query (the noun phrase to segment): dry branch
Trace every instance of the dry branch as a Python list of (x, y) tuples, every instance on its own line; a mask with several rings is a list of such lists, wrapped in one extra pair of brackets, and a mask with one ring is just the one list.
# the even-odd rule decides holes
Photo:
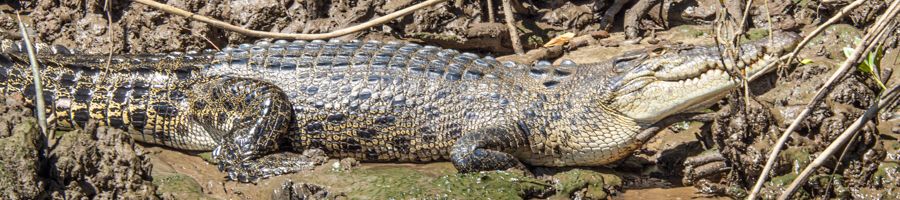
[(491, 23), (495, 22), (495, 15), (493, 1), (495, 0), (486, 0), (486, 4), (488, 17), (488, 22)]
[[(46, 115), (45, 103), (43, 95), (43, 90), (40, 70), (36, 58), (34, 46), (33, 46), (29, 36), (28, 37), (27, 29), (19, 14), (17, 10), (16, 15), (17, 19), (22, 38), (25, 44), (26, 49), (31, 67), (33, 83), (35, 87), (34, 94), (35, 92), (35, 102), (37, 111), (38, 123), (40, 127), (43, 134), (48, 134)], [(49, 143), (49, 139), (54, 137), (53, 133), (49, 131), (50, 135), (46, 135)]]
[(514, 17), (512, 10), (513, 10), (510, 0), (501, 0), (504, 12), (505, 18), (506, 23), (508, 27), (511, 41), (515, 53), (520, 55), (524, 54), (524, 49), (521, 44), (520, 38), (519, 38), (517, 29), (514, 24), (515, 24)]
[(216, 27), (253, 37), (284, 39), (310, 40), (323, 39), (327, 39), (341, 36), (357, 32), (379, 25), (386, 23), (394, 19), (410, 14), (419, 9), (447, 1), (448, 0), (428, 0), (423, 2), (363, 23), (327, 33), (313, 34), (278, 33), (254, 30), (250, 30), (205, 16), (192, 13), (175, 7), (149, 0), (132, 0), (135, 2), (143, 4), (163, 11), (169, 13), (206, 23)]

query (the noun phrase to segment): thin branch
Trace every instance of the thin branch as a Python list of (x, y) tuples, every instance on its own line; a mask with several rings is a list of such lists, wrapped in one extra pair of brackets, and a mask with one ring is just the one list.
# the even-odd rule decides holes
[(384, 24), (392, 20), (412, 13), (417, 10), (440, 3), (448, 0), (428, 0), (423, 2), (363, 23), (327, 33), (313, 34), (302, 34), (280, 33), (252, 30), (237, 26), (205, 16), (192, 13), (175, 7), (149, 0), (132, 0), (135, 2), (143, 4), (163, 11), (169, 13), (206, 23), (216, 27), (235, 32), (246, 36), (266, 38), (307, 40), (327, 39), (341, 36), (361, 31), (372, 27), (378, 25)]
[(110, 68), (113, 52), (112, 28), (112, 22), (110, 10), (111, 4), (110, 0), (106, 0), (104, 4), (104, 10), (105, 10), (108, 22), (107, 25), (107, 29), (106, 33), (109, 47), (103, 75), (101, 79), (102, 80), (106, 78), (110, 72)]
[(487, 11), (488, 17), (487, 21), (490, 23), (496, 22), (495, 21), (495, 15), (493, 1), (495, 0), (486, 0)]
[[(872, 105), (867, 109), (865, 113), (861, 116), (849, 127), (833, 142), (812, 162), (798, 175), (784, 192), (778, 199), (783, 200), (790, 198), (793, 193), (807, 180), (814, 170), (824, 164), (825, 162), (831, 155), (840, 150), (843, 145), (854, 136), (857, 131), (865, 125), (867, 121), (876, 115), (879, 110), (891, 102), (891, 99), (884, 99)], [(892, 94), (900, 89), (900, 85), (896, 85), (890, 90)]]
[[(745, 30), (747, 29), (746, 24), (749, 14), (753, 0), (747, 0), (739, 25), (736, 36), (735, 34), (732, 39), (732, 43), (729, 49), (732, 51), (731, 55), (733, 55), (732, 60), (733, 63), (738, 63), (739, 58), (742, 57), (741, 53), (743, 52), (736, 49), (741, 47), (738, 41), (746, 32)], [(749, 81), (746, 75), (746, 70), (741, 70), (740, 76), (741, 78), (745, 106), (749, 107), (750, 103)]]
[(205, 40), (205, 41), (215, 49), (218, 51), (221, 51), (221, 49), (214, 43), (208, 38), (205, 35), (199, 34), (183, 26), (179, 26), (180, 29), (185, 30), (190, 32), (192, 36), (198, 37)]
[(740, 24), (738, 33), (741, 35), (745, 32), (745, 24), (748, 20), (749, 14), (753, 0), (747, 0), (745, 7), (745, 8), (742, 15), (743, 15), (739, 24)]
[[(46, 112), (45, 103), (43, 95), (43, 90), (41, 78), (41, 73), (36, 59), (34, 46), (32, 44), (25, 25), (20, 16), (17, 9), (16, 14), (18, 22), (19, 28), (29, 57), (29, 61), (31, 66), (33, 83), (35, 86), (35, 102), (37, 110), (38, 123), (41, 129), (42, 133), (48, 134), (46, 116)], [(51, 132), (46, 136), (49, 142), (51, 138), (55, 138), (54, 134)]]
[(514, 16), (512, 11), (513, 9), (510, 0), (501, 0), (504, 12), (505, 18), (506, 23), (509, 30), (510, 37), (513, 48), (516, 54), (520, 55), (524, 54), (524, 48), (522, 47), (517, 28), (515, 26), (515, 21)]
[(790, 135), (809, 114), (833, 88), (836, 81), (844, 76), (846, 73), (866, 51), (865, 50), (869, 43), (876, 41), (876, 37), (889, 21), (894, 19), (893, 16), (896, 16), (896, 5), (900, 0), (895, 0), (886, 12), (886, 14), (881, 16), (877, 21), (873, 29), (866, 34), (862, 43), (858, 44), (854, 50), (854, 54), (847, 58), (840, 67), (825, 83), (817, 92), (815, 96), (807, 105), (782, 134), (769, 155), (767, 162), (748, 198), (753, 200), (761, 189), (763, 184), (766, 180), (769, 172), (774, 164), (775, 160), (789, 138)]

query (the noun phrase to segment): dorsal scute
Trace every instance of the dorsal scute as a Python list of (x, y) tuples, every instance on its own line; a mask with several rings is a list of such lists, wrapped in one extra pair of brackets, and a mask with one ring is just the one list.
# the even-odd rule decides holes
[[(248, 66), (258, 68), (265, 64), (268, 69), (299, 70), (312, 68), (321, 69), (329, 68), (342, 69), (346, 67), (353, 69), (364, 67), (407, 73), (412, 76), (422, 76), (452, 81), (467, 81), (485, 79), (510, 79), (510, 81), (527, 77), (532, 77), (538, 83), (551, 87), (570, 78), (577, 66), (574, 62), (566, 60), (557, 65), (544, 61), (528, 64), (501, 62), (490, 56), (481, 57), (476, 54), (433, 46), (404, 42), (371, 40), (367, 41), (354, 40), (346, 41), (333, 39), (329, 40), (296, 41), (278, 40), (271, 42), (258, 42), (254, 44), (242, 44), (226, 48), (216, 54), (215, 62), (227, 65), (237, 62), (256, 63)], [(267, 58), (258, 60), (252, 58)]]
[[(37, 55), (70, 55), (75, 52), (71, 49), (61, 45), (54, 45), (43, 43), (37, 43), (33, 44)], [(4, 40), (0, 45), (0, 52), (15, 53), (27, 53), (26, 45), (24, 41), (20, 40), (16, 41), (8, 40)]]
[(552, 88), (559, 84), (568, 80), (572, 75), (577, 68), (577, 64), (573, 61), (568, 59), (563, 59), (559, 64), (555, 65), (548, 61), (544, 60), (537, 61), (530, 65), (527, 69), (529, 76), (539, 82), (543, 85), (548, 88)]

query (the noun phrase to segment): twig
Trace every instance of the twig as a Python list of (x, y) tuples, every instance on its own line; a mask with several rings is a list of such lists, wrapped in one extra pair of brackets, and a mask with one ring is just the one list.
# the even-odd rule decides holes
[(204, 35), (199, 35), (199, 37), (201, 37), (203, 39), (208, 43), (215, 49), (218, 51), (221, 51), (221, 49), (214, 43)]
[(773, 25), (770, 11), (769, 6), (769, 0), (765, 0), (764, 2), (766, 17), (767, 15), (767, 23), (769, 34), (768, 33), (769, 39), (769, 44), (773, 44), (774, 42), (774, 36)]
[[(784, 192), (778, 199), (782, 200), (790, 198), (793, 193), (806, 181), (814, 170), (824, 164), (826, 159), (828, 158), (837, 151), (849, 140), (854, 136), (857, 131), (864, 126), (869, 119), (875, 116), (880, 109), (887, 106), (891, 101), (891, 99), (884, 99), (879, 102), (877, 102), (869, 107), (863, 115), (861, 116), (849, 127), (833, 142), (812, 162), (798, 175)], [(900, 85), (895, 85), (890, 91), (891, 93), (896, 92), (900, 89)]]
[(313, 34), (303, 34), (281, 33), (251, 30), (237, 26), (205, 16), (192, 13), (175, 7), (149, 0), (132, 0), (135, 2), (143, 4), (163, 11), (169, 13), (206, 23), (216, 27), (235, 32), (248, 36), (255, 37), (283, 39), (311, 40), (320, 39), (327, 39), (341, 36), (353, 33), (386, 23), (396, 18), (410, 14), (419, 9), (447, 1), (448, 0), (428, 0), (423, 2), (363, 23), (327, 33)]
[(200, 34), (198, 34), (183, 26), (178, 26), (183, 30), (185, 30), (190, 32), (192, 36), (195, 36), (205, 40), (205, 41), (215, 49), (218, 51), (221, 51), (221, 49), (214, 43), (208, 38), (204, 35)]
[(106, 33), (109, 47), (108, 52), (107, 60), (106, 61), (103, 75), (101, 79), (102, 80), (106, 78), (110, 72), (110, 68), (113, 52), (112, 28), (112, 22), (111, 15), (109, 7), (111, 6), (111, 2), (108, 0), (106, 0), (104, 4), (104, 10), (105, 10), (108, 22), (107, 25), (107, 29)]
[[(747, 0), (744, 10), (742, 14), (737, 33), (732, 39), (732, 43), (731, 47), (733, 58), (734, 63), (737, 63), (740, 57), (742, 52), (737, 50), (737, 48), (740, 48), (738, 41), (746, 32), (746, 23), (748, 19), (753, 0)], [(750, 103), (749, 81), (747, 78), (745, 69), (740, 71), (742, 71), (741, 76), (745, 106), (749, 107)], [(771, 31), (771, 26), (769, 28)]]
[(749, 199), (755, 199), (763, 184), (766, 180), (769, 172), (774, 164), (775, 160), (789, 138), (790, 135), (818, 104), (819, 104), (826, 94), (832, 90), (836, 81), (845, 75), (848, 70), (852, 67), (865, 51), (864, 48), (870, 43), (874, 41), (875, 37), (884, 27), (887, 21), (894, 19), (886, 16), (896, 16), (896, 5), (900, 0), (895, 0), (886, 12), (876, 23), (873, 29), (865, 35), (862, 43), (858, 44), (854, 50), (854, 54), (847, 58), (840, 67), (825, 83), (817, 92), (815, 96), (807, 105), (782, 134), (769, 155), (765, 166), (748, 198)]
[(520, 55), (524, 54), (524, 50), (521, 44), (520, 38), (519, 38), (517, 29), (515, 26), (515, 21), (510, 2), (510, 0), (501, 0), (504, 12), (505, 18), (506, 23), (508, 27), (511, 41), (515, 53)]
[(741, 20), (739, 24), (740, 26), (739, 25), (738, 35), (743, 35), (743, 34), (745, 31), (746, 23), (748, 19), (750, 10), (753, 2), (753, 0), (747, 0), (745, 7), (745, 8), (741, 17)]
[[(41, 129), (42, 133), (48, 134), (47, 128), (45, 103), (43, 95), (43, 90), (41, 78), (41, 73), (36, 59), (34, 47), (33, 46), (28, 35), (26, 27), (19, 14), (17, 9), (16, 14), (18, 22), (19, 28), (29, 57), (29, 61), (31, 66), (33, 83), (35, 86), (35, 102), (37, 109), (38, 123)], [(50, 133), (47, 137), (49, 142), (51, 138), (55, 137), (53, 133)]]
[(491, 23), (495, 22), (495, 14), (493, 2), (495, 0), (486, 0), (487, 11), (488, 17), (488, 22)]

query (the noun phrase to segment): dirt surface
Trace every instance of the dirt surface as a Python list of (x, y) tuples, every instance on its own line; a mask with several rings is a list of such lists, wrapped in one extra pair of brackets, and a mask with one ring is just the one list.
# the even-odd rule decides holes
[(3, 150), (0, 154), (0, 189), (3, 199), (78, 199), (87, 198), (110, 199), (157, 199), (156, 185), (152, 184), (150, 174), (152, 167), (149, 158), (143, 152), (142, 148), (136, 145), (123, 131), (90, 125), (81, 131), (57, 132), (58, 137), (51, 140), (50, 147), (42, 136), (30, 109), (26, 107), (21, 96), (5, 96), (5, 104), (0, 105), (0, 142)]
[[(538, 177), (529, 177), (513, 171), (458, 174), (450, 163), (412, 164), (381, 164), (332, 159), (310, 171), (274, 177), (252, 184), (233, 183), (203, 158), (209, 154), (194, 154), (158, 147), (140, 147), (119, 130), (98, 127), (58, 134), (51, 148), (44, 146), (30, 112), (20, 101), (8, 100), (0, 108), (0, 142), (5, 142), (0, 157), (0, 190), (6, 199), (101, 197), (105, 198), (232, 199), (268, 199), (439, 198), (462, 199), (494, 197), (499, 198), (600, 198), (631, 199), (654, 198), (679, 199), (744, 197), (758, 175), (775, 140), (845, 57), (840, 49), (850, 45), (886, 6), (885, 1), (867, 1), (839, 25), (832, 26), (824, 35), (814, 40), (800, 56), (814, 63), (782, 69), (752, 84), (749, 102), (740, 90), (706, 111), (719, 113), (715, 121), (679, 123), (660, 133), (633, 156), (613, 166), (581, 169), (532, 169)], [(621, 12), (610, 12), (611, 1), (520, 1), (516, 24), (525, 47), (531, 50), (527, 56), (508, 56), (503, 59), (531, 62), (537, 59), (571, 59), (579, 63), (601, 62), (627, 51), (664, 45), (710, 44), (715, 36), (713, 22), (720, 1), (704, 0), (660, 1), (637, 19), (642, 38), (631, 40), (623, 32), (625, 12), (639, 0), (625, 4)], [(38, 42), (67, 46), (87, 53), (148, 53), (210, 49), (258, 40), (164, 13), (130, 1), (114, 1), (106, 8), (101, 1), (38, 1), (23, 4), (0, 4), (0, 38), (15, 39), (18, 29), (12, 8), (22, 8)], [(356, 24), (405, 8), (420, 1), (408, 0), (323, 1), (319, 0), (204, 1), (170, 0), (160, 2), (254, 30), (293, 33), (323, 33)], [(900, 108), (884, 111), (859, 133), (842, 158), (834, 157), (818, 171), (797, 196), (801, 198), (825, 197), (867, 199), (900, 196)], [(496, 56), (511, 54), (512, 48), (498, 0), (489, 7), (487, 1), (453, 0), (339, 39), (368, 39), (409, 41)], [(774, 173), (763, 192), (763, 198), (775, 198), (806, 164), (870, 105), (878, 90), (869, 77), (856, 72), (842, 81), (793, 136), (788, 150), (780, 157)], [(756, 39), (767, 36), (769, 28), (807, 33), (848, 1), (754, 1), (747, 38)], [(883, 44), (886, 50), (882, 66), (900, 70), (899, 38), (894, 34)], [(562, 48), (539, 48), (550, 38), (570, 31), (586, 38)], [(888, 85), (900, 82), (900, 75), (894, 75)], [(693, 163), (705, 159), (711, 163)]]

